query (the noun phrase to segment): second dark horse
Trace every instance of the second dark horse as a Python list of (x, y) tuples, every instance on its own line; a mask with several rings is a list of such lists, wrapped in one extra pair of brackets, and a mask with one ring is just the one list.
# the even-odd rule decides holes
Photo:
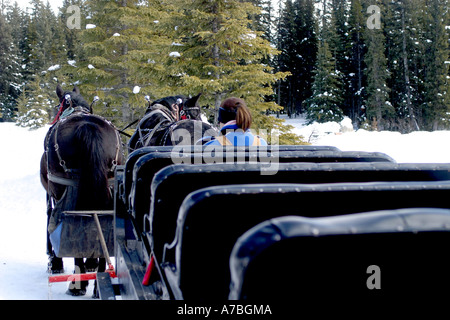
[(182, 95), (170, 96), (154, 101), (148, 107), (144, 116), (140, 121), (134, 134), (129, 141), (129, 151), (131, 152), (137, 149), (148, 146), (195, 145), (197, 141), (205, 136), (213, 136), (217, 135), (216, 130), (209, 124), (201, 121), (201, 109), (198, 103), (200, 94), (191, 98)]

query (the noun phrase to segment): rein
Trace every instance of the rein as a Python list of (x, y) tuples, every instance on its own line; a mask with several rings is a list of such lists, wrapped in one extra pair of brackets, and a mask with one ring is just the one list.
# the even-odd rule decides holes
[[(72, 105), (72, 100), (69, 94), (66, 94), (61, 103), (57, 114), (54, 119), (50, 125), (54, 125), (56, 123), (60, 120), (65, 118), (72, 114), (74, 112), (78, 111), (86, 113), (90, 113), (90, 111), (83, 107), (78, 106), (74, 107)], [(70, 104), (63, 112), (64, 105), (67, 100)]]
[(54, 119), (50, 124), (50, 125), (54, 125), (56, 122), (60, 120), (60, 118), (63, 108), (65, 100), (64, 98), (60, 105), (58, 112)]

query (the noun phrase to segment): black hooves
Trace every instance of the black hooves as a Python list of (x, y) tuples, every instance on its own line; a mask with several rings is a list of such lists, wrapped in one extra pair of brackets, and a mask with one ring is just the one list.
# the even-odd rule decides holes
[(66, 290), (66, 294), (73, 296), (84, 296), (86, 293), (86, 289), (88, 286), (88, 281), (77, 281), (69, 284), (69, 287), (67, 291)]
[(53, 255), (52, 254), (49, 258), (48, 269), (51, 274), (57, 274), (64, 273), (63, 259), (55, 256)]

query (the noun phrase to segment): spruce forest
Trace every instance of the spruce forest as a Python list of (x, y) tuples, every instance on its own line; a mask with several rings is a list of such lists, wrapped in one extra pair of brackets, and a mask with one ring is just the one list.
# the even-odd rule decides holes
[(292, 118), (303, 113), (309, 122), (341, 121), (345, 115), (351, 119), (355, 128), (398, 131), (404, 133), (420, 130), (450, 129), (450, 5), (448, 0), (255, 0), (251, 1), (233, 0), (64, 0), (58, 13), (54, 13), (48, 3), (40, 0), (30, 0), (28, 9), (24, 10), (11, 0), (0, 0), (0, 121), (13, 121), (22, 126), (38, 128), (52, 121), (58, 105), (55, 89), (58, 83), (67, 91), (78, 85), (82, 94), (90, 103), (95, 95), (100, 98), (93, 110), (121, 127), (143, 116), (146, 106), (145, 96), (149, 95), (152, 100), (175, 94), (195, 95), (202, 93), (200, 102), (211, 123), (215, 122), (219, 105), (226, 98), (232, 96), (243, 97), (255, 117), (253, 128), (279, 132), (279, 144), (298, 144), (303, 143), (277, 115), (284, 112)]

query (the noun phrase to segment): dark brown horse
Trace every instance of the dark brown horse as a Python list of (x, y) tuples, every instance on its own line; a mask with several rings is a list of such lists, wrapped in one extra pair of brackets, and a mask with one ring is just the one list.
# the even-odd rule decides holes
[[(49, 130), (46, 137), (44, 146), (45, 150), (41, 160), (41, 181), (47, 193), (48, 234), (53, 232), (61, 222), (61, 211), (82, 210), (112, 210), (113, 202), (111, 188), (108, 182), (114, 175), (115, 167), (123, 163), (123, 155), (122, 144), (117, 131), (112, 124), (101, 117), (92, 114), (92, 109), (80, 94), (77, 88), (65, 93), (59, 85), (56, 90), (60, 103), (59, 110), (53, 125)], [(98, 260), (93, 258), (84, 260), (84, 256), (74, 256), (75, 260), (76, 272), (83, 273), (98, 266), (99, 271), (105, 271), (105, 258)], [(57, 257), (48, 236), (47, 243), (47, 252), (49, 256), (49, 263), (52, 273), (63, 272), (62, 257)], [(72, 282), (67, 293), (74, 295), (82, 295), (86, 293), (87, 280), (81, 283)]]
[(201, 108), (198, 103), (200, 94), (191, 98), (182, 95), (165, 97), (150, 103), (143, 118), (140, 121), (133, 136), (131, 138), (128, 145), (130, 152), (146, 146), (193, 145), (205, 136), (217, 136), (217, 132), (210, 124), (201, 121)]

